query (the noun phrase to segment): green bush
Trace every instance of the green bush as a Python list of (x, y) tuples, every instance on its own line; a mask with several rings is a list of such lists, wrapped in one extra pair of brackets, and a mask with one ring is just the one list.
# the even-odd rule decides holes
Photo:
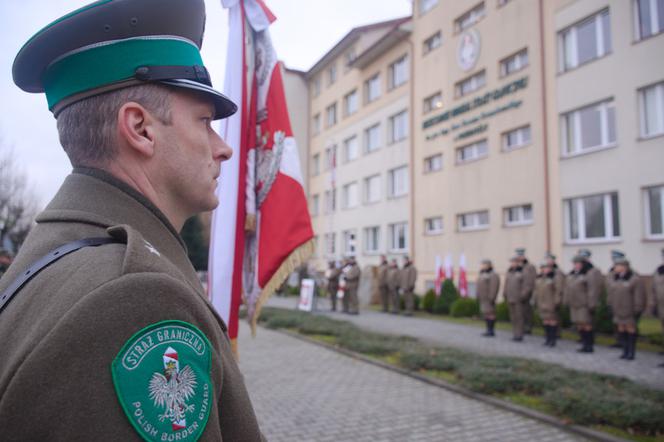
[(444, 371), (446, 372), (459, 370), (461, 361), (456, 352), (452, 351), (435, 351), (424, 348), (410, 349), (399, 354), (399, 364), (404, 367), (413, 371), (428, 370)]
[(300, 294), (300, 288), (297, 286), (291, 286), (289, 285), (287, 289), (287, 294), (293, 296), (299, 296)]
[(506, 322), (510, 322), (509, 307), (506, 301), (497, 304), (496, 309), (496, 319), (497, 321)]
[[(421, 300), (420, 296), (416, 294), (414, 294), (414, 308), (415, 312), (420, 310)], [(405, 302), (405, 296), (401, 296), (399, 297), (400, 301), (400, 307), (402, 311), (406, 309)]]
[(459, 294), (454, 284), (451, 280), (447, 279), (443, 282), (441, 294), (436, 300), (434, 304), (434, 313), (439, 314), (443, 314), (445, 315), (450, 313), (450, 309), (452, 304), (459, 298)]
[(436, 296), (435, 291), (430, 289), (425, 294), (422, 302), (422, 306), (423, 310), (429, 312), (429, 313), (433, 313), (436, 300)]
[(450, 309), (450, 313), (452, 317), (473, 317), (479, 315), (479, 304), (477, 300), (472, 298), (459, 298), (451, 305)]

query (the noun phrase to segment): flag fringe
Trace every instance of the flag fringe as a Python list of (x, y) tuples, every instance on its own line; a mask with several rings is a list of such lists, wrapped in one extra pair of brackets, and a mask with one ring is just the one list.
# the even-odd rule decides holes
[(296, 248), (282, 263), (262, 290), (255, 307), (254, 314), (251, 318), (248, 318), (251, 327), (252, 337), (255, 337), (256, 333), (257, 322), (263, 305), (269, 298), (282, 284), (290, 274), (303, 264), (313, 255), (314, 249), (314, 241), (311, 239)]

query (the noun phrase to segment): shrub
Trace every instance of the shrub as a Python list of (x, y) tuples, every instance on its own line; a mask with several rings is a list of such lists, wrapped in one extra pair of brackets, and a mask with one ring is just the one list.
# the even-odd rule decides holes
[(450, 312), (451, 316), (456, 317), (471, 317), (479, 315), (479, 304), (476, 299), (468, 298), (459, 298), (451, 305)]
[(496, 305), (496, 319), (497, 321), (508, 322), (510, 321), (509, 308), (507, 302), (504, 301)]
[(429, 350), (425, 348), (421, 348), (414, 350), (410, 349), (399, 354), (399, 364), (408, 369), (415, 371), (423, 370), (450, 371), (455, 371), (459, 369), (461, 362), (455, 352), (451, 352), (439, 350)]
[(435, 301), (436, 301), (436, 295), (434, 290), (428, 290), (424, 296), (422, 303), (422, 309), (430, 313), (433, 313)]
[[(415, 312), (416, 311), (420, 310), (421, 299), (419, 295), (413, 294), (414, 308)], [(401, 296), (399, 297), (400, 301), (400, 307), (403, 312), (406, 309), (405, 302), (405, 296)]]
[(443, 282), (441, 294), (436, 300), (434, 304), (434, 313), (439, 314), (449, 314), (451, 305), (459, 298), (458, 292), (454, 284), (451, 280), (447, 279)]

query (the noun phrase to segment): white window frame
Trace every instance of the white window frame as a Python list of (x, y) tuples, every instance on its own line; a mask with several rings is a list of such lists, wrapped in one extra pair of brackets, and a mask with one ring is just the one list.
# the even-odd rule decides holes
[[(388, 171), (387, 190), (388, 199), (392, 199), (402, 197), (408, 195), (409, 191), (409, 174), (408, 167), (409, 166), (406, 165), (394, 168)], [(399, 182), (397, 174), (400, 174), (403, 173), (403, 176), (401, 178), (402, 182)], [(398, 183), (402, 185), (397, 188)]]
[(336, 211), (336, 188), (325, 190), (324, 197), (325, 213), (328, 214), (332, 213)]
[[(612, 98), (578, 108), (561, 114), (561, 131), (562, 153), (562, 157), (571, 157), (615, 147), (617, 144), (617, 122), (616, 107), (613, 98)], [(592, 107), (598, 107), (600, 114), (601, 145), (591, 146), (585, 148), (581, 147), (582, 139), (581, 112)], [(613, 108), (614, 119), (613, 123), (616, 140), (610, 141), (609, 136), (610, 132), (609, 127), (609, 109)], [(570, 125), (572, 125), (573, 135), (573, 145), (570, 149)]]
[[(569, 244), (587, 244), (598, 243), (617, 242), (621, 240), (621, 235), (614, 235), (612, 195), (617, 195), (617, 191), (608, 193), (591, 195), (569, 198), (564, 200), (564, 213), (565, 241)], [(585, 208), (583, 203), (585, 198), (597, 196), (603, 196), (603, 206), (605, 225), (605, 236), (600, 238), (586, 238)], [(579, 238), (573, 239), (571, 233), (571, 204), (575, 204), (578, 215), (578, 224)], [(610, 232), (610, 235), (606, 236), (606, 232)], [(618, 210), (618, 218), (620, 218), (620, 214)]]
[(336, 233), (332, 232), (333, 233), (324, 233), (324, 239), (325, 243), (324, 245), (325, 251), (325, 255), (329, 257), (334, 257), (336, 254)]
[[(532, 143), (532, 130), (530, 125), (526, 125), (507, 131), (502, 134), (502, 149), (504, 152), (508, 152), (525, 147)], [(508, 144), (510, 137), (513, 133), (515, 135), (517, 140), (515, 144), (511, 145)], [(526, 138), (526, 132), (528, 136)]]
[(432, 217), (425, 218), (424, 223), (424, 236), (430, 236), (439, 235), (443, 233), (444, 229), (443, 220), (443, 216), (436, 216)]
[(423, 45), (422, 54), (423, 56), (428, 54), (442, 45), (442, 31), (438, 30), (423, 41)]
[(357, 234), (356, 229), (351, 229), (342, 231), (342, 242), (344, 254), (347, 256), (356, 256), (357, 252)]
[(319, 96), (321, 92), (321, 81), (320, 77), (316, 77), (312, 82), (312, 93), (314, 98)]
[[(634, 31), (634, 40), (639, 41), (650, 38), (664, 32), (664, 27), (659, 29), (659, 15), (664, 13), (664, 11), (660, 11), (657, 7), (657, 0), (634, 0), (633, 3)], [(638, 5), (639, 1), (648, 1), (650, 5), (651, 16), (650, 17), (651, 34), (642, 37), (640, 30), (641, 29), (639, 11)]]
[(342, 186), (342, 209), (346, 210), (355, 208), (359, 206), (359, 185), (357, 181), (353, 181)]
[(327, 85), (328, 87), (332, 86), (337, 80), (337, 68), (336, 64), (334, 64), (329, 67), (328, 66), (327, 73), (328, 80)]
[(313, 134), (316, 135), (320, 134), (322, 128), (321, 127), (321, 117), (320, 113), (316, 113), (318, 114), (314, 115), (312, 123), (313, 127)]
[[(664, 81), (638, 89), (639, 103), (640, 133), (640, 137), (644, 139), (656, 137), (664, 134)], [(647, 118), (645, 94), (649, 89), (654, 89), (657, 98), (656, 105), (656, 119), (660, 121), (660, 130), (656, 132), (647, 133)]]
[[(382, 93), (381, 89), (380, 78), (380, 73), (377, 73), (365, 81), (365, 104), (369, 104), (379, 99)], [(372, 88), (375, 83), (375, 96), (372, 95)]]
[[(364, 178), (363, 183), (364, 188), (363, 193), (363, 200), (364, 204), (372, 204), (376, 203), (380, 201), (382, 196), (380, 179), (382, 175), (376, 174)], [(371, 196), (371, 186), (372, 180), (376, 180), (377, 184), (375, 188), (376, 194)]]
[(439, 91), (423, 99), (423, 114), (426, 114), (435, 110), (437, 110), (443, 107), (443, 100), (442, 93), (443, 92)]
[(325, 167), (326, 171), (332, 170), (336, 168), (338, 164), (337, 157), (338, 152), (337, 151), (337, 146), (336, 144), (326, 148), (325, 153)]
[(360, 150), (359, 143), (357, 135), (354, 135), (347, 138), (343, 141), (343, 157), (344, 163), (348, 163), (357, 159), (360, 155)]
[(311, 196), (311, 205), (310, 212), (312, 217), (318, 216), (320, 212), (319, 211), (319, 203), (320, 199), (318, 194), (315, 194)]
[(359, 99), (357, 89), (355, 89), (348, 93), (344, 97), (344, 116), (347, 117), (352, 115), (356, 113), (359, 109)]
[(485, 17), (486, 11), (485, 2), (481, 1), (470, 9), (465, 12), (459, 16), (454, 20), (454, 27), (455, 33), (460, 33), (478, 23), (481, 19)]
[(312, 156), (312, 176), (317, 176), (319, 175), (321, 170), (320, 167), (320, 153), (317, 153)]
[[(460, 232), (467, 232), (484, 230), (488, 230), (490, 227), (490, 214), (488, 210), (480, 210), (478, 211), (462, 213), (457, 215), (457, 230)], [(472, 225), (468, 226), (462, 226), (462, 220), (466, 217), (471, 217), (474, 221)], [(486, 213), (486, 217), (487, 221), (486, 224), (480, 224), (481, 220), (481, 216)]]
[(649, 191), (653, 189), (660, 189), (660, 209), (661, 213), (660, 216), (664, 225), (664, 184), (660, 185), (650, 186), (643, 189), (643, 199), (645, 230), (645, 238), (651, 240), (660, 240), (664, 239), (664, 227), (663, 225), (662, 233), (652, 233), (651, 216), (652, 207), (650, 205)]
[[(363, 250), (365, 254), (379, 254), (381, 251), (380, 243), (381, 245), (381, 231), (380, 226), (368, 226), (363, 229)], [(375, 231), (375, 241), (371, 240)]]
[(423, 173), (426, 174), (437, 172), (443, 170), (443, 155), (444, 154), (440, 153), (428, 156), (424, 160)]
[[(486, 86), (486, 68), (479, 71), (455, 83), (455, 98), (460, 98), (474, 93), (482, 88)], [(464, 85), (469, 84), (469, 90), (464, 90)]]
[[(506, 77), (522, 70), (529, 66), (529, 57), (528, 48), (523, 48), (517, 52), (507, 57), (500, 61), (500, 74), (501, 78)], [(510, 63), (514, 60), (514, 68), (510, 71)]]
[[(389, 144), (396, 143), (404, 140), (408, 138), (409, 134), (409, 130), (408, 111), (404, 110), (400, 112), (389, 117), (388, 131), (388, 140)], [(403, 124), (403, 127), (399, 127), (398, 124)]]
[[(398, 223), (392, 223), (388, 225), (388, 249), (390, 253), (406, 253), (408, 250), (408, 222), (400, 222)], [(398, 243), (401, 231), (403, 232), (404, 245), (400, 248)]]
[(405, 54), (389, 65), (388, 70), (388, 86), (389, 90), (394, 89), (408, 82), (409, 76), (408, 54)]
[[(455, 154), (456, 164), (460, 165), (480, 160), (488, 157), (489, 148), (487, 139), (482, 139), (470, 144), (459, 147), (455, 149)], [(473, 153), (473, 156), (469, 158), (460, 158), (460, 152), (467, 149), (471, 149)], [(484, 145), (486, 151), (483, 153), (480, 152), (480, 146)]]
[[(364, 130), (364, 152), (367, 153), (375, 152), (381, 148), (380, 133), (380, 123), (375, 124), (368, 127)], [(375, 146), (370, 145), (371, 135), (375, 131), (376, 137), (376, 141)]]
[[(560, 73), (567, 72), (575, 69), (585, 64), (604, 57), (612, 53), (612, 41), (606, 42), (604, 40), (603, 24), (602, 17), (604, 13), (608, 14), (608, 20), (610, 25), (611, 15), (609, 9), (603, 9), (563, 29), (558, 32), (558, 69)], [(595, 27), (596, 33), (595, 37), (596, 41), (597, 52), (595, 56), (581, 63), (579, 62), (578, 45), (578, 27), (590, 20), (595, 20)], [(612, 39), (611, 34), (609, 34), (609, 39)], [(569, 40), (565, 39), (569, 36)]]
[(337, 113), (337, 102), (334, 102), (326, 107), (326, 127), (331, 127), (337, 124), (338, 120)]
[[(534, 224), (534, 215), (533, 208), (532, 204), (523, 204), (521, 205), (506, 207), (503, 210), (503, 222), (505, 227), (515, 227), (526, 226)], [(510, 221), (509, 216), (511, 211), (515, 210), (518, 215), (518, 219)], [(525, 217), (528, 212), (530, 214), (530, 218)]]

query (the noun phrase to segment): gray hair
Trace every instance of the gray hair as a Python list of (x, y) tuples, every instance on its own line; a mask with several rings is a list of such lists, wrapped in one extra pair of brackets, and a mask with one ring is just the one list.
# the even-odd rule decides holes
[(83, 99), (68, 106), (61, 111), (57, 118), (57, 126), (60, 142), (74, 167), (81, 166), (93, 167), (106, 165), (110, 161), (114, 159), (117, 154), (116, 130), (117, 126), (117, 114), (122, 105), (128, 102), (135, 102), (143, 106), (164, 124), (171, 124), (170, 99), (171, 91), (165, 86), (154, 84), (145, 84), (124, 88)]

